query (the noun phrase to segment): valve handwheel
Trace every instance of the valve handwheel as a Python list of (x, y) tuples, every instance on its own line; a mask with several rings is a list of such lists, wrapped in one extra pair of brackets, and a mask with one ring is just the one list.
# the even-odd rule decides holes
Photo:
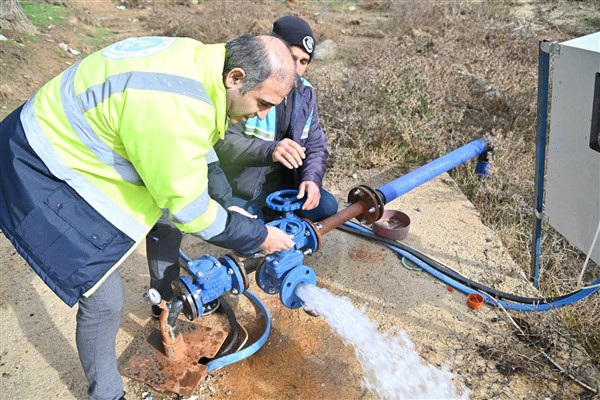
[(302, 221), (298, 220), (294, 220), (283, 218), (267, 223), (268, 226), (272, 226), (278, 228), (284, 232), (288, 235), (292, 235), (295, 236), (299, 233), (304, 233)]
[(267, 196), (266, 201), (267, 206), (272, 209), (276, 211), (285, 212), (294, 211), (300, 209), (304, 203), (304, 199), (297, 199), (298, 190), (292, 189), (287, 189), (274, 192)]

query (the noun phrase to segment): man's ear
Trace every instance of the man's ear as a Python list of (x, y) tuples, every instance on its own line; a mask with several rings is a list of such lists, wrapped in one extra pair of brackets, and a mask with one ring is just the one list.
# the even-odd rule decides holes
[(240, 68), (234, 68), (227, 73), (224, 78), (224, 84), (227, 89), (232, 88), (236, 86), (241, 86), (246, 75), (244, 70)]

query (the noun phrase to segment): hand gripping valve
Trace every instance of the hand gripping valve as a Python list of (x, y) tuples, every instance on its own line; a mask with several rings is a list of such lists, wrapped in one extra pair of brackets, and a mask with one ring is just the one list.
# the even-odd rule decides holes
[[(283, 213), (283, 217), (268, 223), (267, 225), (277, 227), (292, 237), (295, 244), (294, 248), (268, 255), (256, 270), (256, 283), (268, 294), (280, 294), (280, 299), (286, 307), (294, 309), (302, 306), (302, 302), (294, 292), (300, 283), (316, 285), (316, 276), (313, 269), (303, 264), (304, 254), (311, 254), (318, 249), (318, 238), (311, 224), (297, 217), (294, 212), (302, 207), (304, 201), (297, 198), (297, 190), (282, 190), (267, 196), (267, 204), (271, 209)], [(206, 315), (218, 307), (219, 298), (226, 290), (238, 296), (248, 289), (248, 278), (242, 262), (235, 254), (228, 254), (218, 259), (208, 255), (189, 261), (186, 266), (191, 277), (183, 276), (173, 283), (175, 297), (174, 301), (180, 300), (183, 304), (183, 313), (190, 321), (200, 316)]]
[(280, 299), (285, 306), (292, 309), (302, 307), (302, 300), (294, 293), (299, 284), (309, 284), (316, 285), (316, 275), (313, 269), (303, 264), (304, 256), (315, 252), (318, 247), (318, 238), (312, 226), (306, 221), (299, 218), (294, 212), (302, 207), (304, 200), (297, 198), (298, 190), (282, 190), (270, 194), (266, 200), (267, 206), (276, 211), (283, 213), (283, 217), (268, 223), (267, 225), (279, 228), (288, 235), (292, 236), (295, 246), (289, 250), (277, 252), (266, 256), (264, 262), (257, 268), (255, 278), (259, 287), (268, 294), (280, 294)]

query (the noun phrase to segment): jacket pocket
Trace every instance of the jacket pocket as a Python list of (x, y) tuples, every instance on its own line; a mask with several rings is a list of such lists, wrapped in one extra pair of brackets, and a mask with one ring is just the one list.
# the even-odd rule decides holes
[(15, 230), (29, 246), (32, 251), (42, 260), (50, 275), (55, 275), (61, 280), (71, 277), (80, 268), (86, 265), (92, 256), (107, 246), (119, 231), (96, 211), (71, 188), (67, 185), (63, 185), (53, 193), (41, 204), (30, 212)]

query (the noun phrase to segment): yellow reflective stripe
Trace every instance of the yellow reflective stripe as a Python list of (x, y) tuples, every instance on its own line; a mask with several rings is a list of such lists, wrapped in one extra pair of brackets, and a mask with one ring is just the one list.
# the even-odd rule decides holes
[(228, 214), (226, 210), (215, 201), (211, 200), (205, 213), (196, 219), (185, 224), (182, 224), (174, 220), (175, 225), (183, 232), (193, 234), (205, 240), (207, 240), (223, 232), (227, 222)]
[(211, 200), (207, 190), (205, 190), (193, 201), (181, 210), (177, 212), (172, 216), (174, 221), (183, 225), (188, 223), (196, 219), (205, 214), (208, 209), (209, 204), (210, 200)]
[(117, 93), (121, 93), (129, 89), (158, 91), (177, 94), (201, 101), (205, 102), (212, 106), (213, 104), (202, 82), (192, 79), (170, 74), (153, 72), (132, 71), (113, 75), (108, 77), (105, 82), (90, 87), (83, 93), (77, 95), (78, 101), (82, 104), (84, 112), (88, 111), (107, 99), (112, 95)]
[(216, 206), (216, 214), (212, 223), (209, 225), (198, 231), (194, 232), (194, 235), (199, 237), (204, 240), (208, 240), (224, 231), (227, 221), (228, 215), (226, 210), (217, 203), (213, 202)]
[(218, 155), (217, 155), (215, 150), (211, 147), (205, 156), (206, 164), (209, 164), (220, 161), (219, 160)]
[(60, 97), (64, 112), (73, 130), (84, 145), (103, 163), (113, 167), (121, 177), (128, 182), (138, 185), (142, 185), (141, 179), (132, 164), (109, 147), (101, 140), (90, 126), (83, 113), (82, 106), (80, 100), (76, 97), (74, 89), (74, 76), (80, 63), (80, 61), (64, 72), (61, 80)]
[(65, 114), (71, 126), (81, 141), (101, 162), (114, 168), (117, 173), (127, 182), (137, 185), (143, 185), (142, 180), (130, 161), (118, 154), (100, 139), (85, 117), (84, 113), (96, 107), (113, 95), (122, 93), (129, 89), (160, 91), (182, 95), (205, 102), (212, 106), (212, 102), (201, 82), (191, 79), (163, 73), (147, 72), (130, 72), (113, 75), (108, 77), (105, 82), (92, 86), (79, 95), (75, 95), (74, 84), (75, 74), (80, 63), (80, 61), (65, 71), (61, 81), (61, 100)]
[(21, 119), (28, 142), (53, 175), (67, 183), (96, 210), (117, 228), (134, 240), (140, 240), (149, 228), (124, 211), (100, 190), (80, 174), (67, 166), (58, 154), (40, 127), (34, 113), (36, 94), (25, 104), (21, 114)]

